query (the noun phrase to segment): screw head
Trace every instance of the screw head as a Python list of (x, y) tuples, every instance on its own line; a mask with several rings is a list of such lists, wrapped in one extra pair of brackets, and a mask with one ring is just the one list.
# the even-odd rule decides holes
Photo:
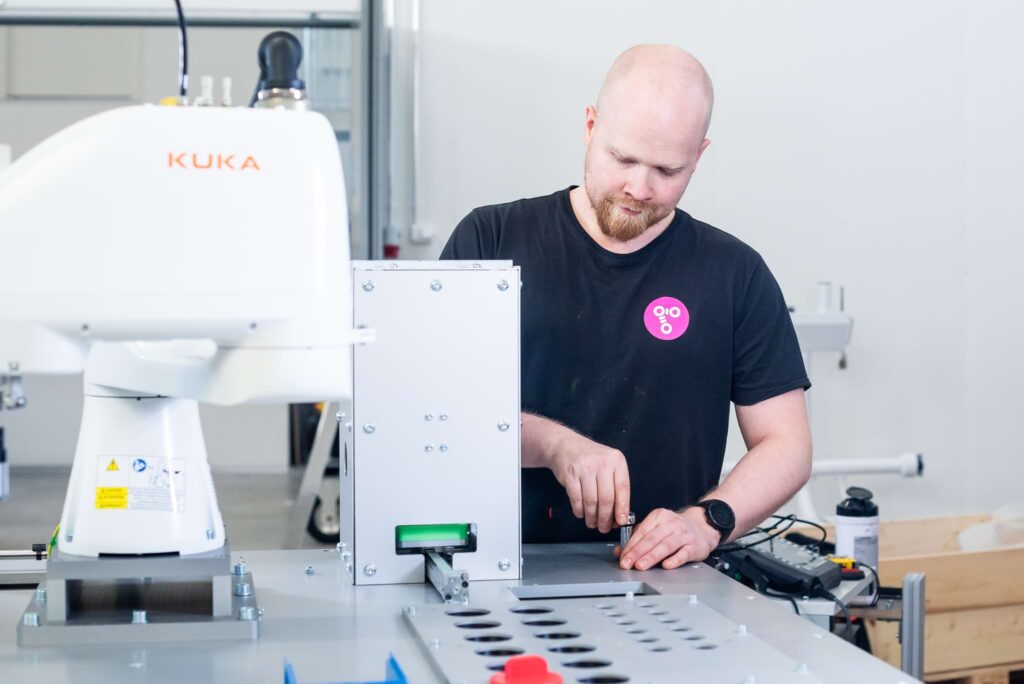
[(501, 291), (505, 291), (509, 289), (509, 284), (507, 280), (502, 279), (498, 282), (497, 287)]
[(442, 290), (442, 285), (441, 281), (437, 280), (433, 280), (430, 284), (431, 289), (436, 292)]
[(88, 336), (91, 331), (90, 324), (84, 323), (80, 326), (80, 331), (82, 336)]
[(364, 433), (369, 434), (373, 434), (375, 431), (375, 427), (372, 423), (364, 424), (363, 429)]
[(255, 332), (258, 328), (258, 323), (256, 322), (251, 322), (248, 326), (248, 330), (250, 333)]
[(363, 571), (364, 575), (368, 577), (373, 577), (376, 573), (377, 570), (374, 564), (368, 564), (364, 566)]
[(131, 620), (132, 624), (148, 624), (148, 615), (146, 610), (136, 609), (132, 611), (132, 618)]
[(443, 413), (439, 415), (439, 420), (443, 421), (447, 421), (448, 419), (448, 414), (444, 413)]
[(373, 291), (375, 286), (372, 280), (367, 280), (362, 283), (362, 289), (367, 292)]
[(306, 576), (311, 576), (315, 574), (315, 569), (311, 566), (306, 566), (305, 571)]
[(214, 530), (206, 530), (206, 538), (209, 540), (214, 540), (216, 536), (216, 534)]
[(238, 613), (238, 621), (253, 621), (257, 619), (258, 614), (256, 609), (252, 606), (240, 606)]
[(26, 611), (23, 616), (23, 625), (27, 627), (39, 627), (39, 614), (33, 611)]
[(404, 607), (404, 612), (409, 615), (414, 615), (418, 612), (415, 605), (409, 605)]
[(504, 572), (509, 570), (511, 566), (511, 561), (506, 558), (502, 558), (498, 563), (499, 570)]
[(439, 445), (439, 451), (442, 452), (447, 452), (449, 448), (447, 444), (443, 443)]
[(37, 603), (46, 603), (46, 588), (42, 587), (37, 587), (35, 594), (35, 599)]
[(430, 422), (428, 421), (432, 421), (434, 417), (432, 413), (428, 413), (424, 415), (424, 420)]
[(503, 421), (499, 422), (498, 427), (499, 431), (503, 432), (507, 432), (508, 431), (510, 427), (510, 423), (507, 421)]
[(692, 605), (698, 604), (699, 603), (697, 594), (690, 594), (689, 596), (688, 603)]
[(426, 444), (423, 451), (427, 452), (433, 452), (434, 448), (433, 444)]
[(341, 422), (345, 421), (347, 418), (347, 414), (340, 411), (336, 413), (336, 421), (340, 423)]
[(247, 564), (244, 562), (238, 562), (233, 565), (232, 570), (232, 574), (239, 576), (244, 576), (247, 572)]

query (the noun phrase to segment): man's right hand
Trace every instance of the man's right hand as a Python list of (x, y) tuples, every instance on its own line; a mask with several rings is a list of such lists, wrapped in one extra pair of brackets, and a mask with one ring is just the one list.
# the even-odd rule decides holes
[(530, 414), (522, 414), (523, 467), (548, 467), (566, 490), (575, 517), (584, 519), (588, 528), (596, 528), (606, 534), (614, 527), (626, 524), (630, 505), (630, 485), (627, 462), (622, 452), (589, 439), (554, 421)]

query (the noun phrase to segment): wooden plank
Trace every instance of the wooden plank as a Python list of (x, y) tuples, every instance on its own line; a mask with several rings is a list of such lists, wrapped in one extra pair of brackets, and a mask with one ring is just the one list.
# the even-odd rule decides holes
[[(974, 610), (946, 612), (927, 616), (925, 631), (925, 672), (932, 681), (952, 680), (973, 676), (978, 668), (990, 669), (1011, 672), (1024, 668), (1024, 605), (1017, 605)], [(901, 648), (897, 639), (898, 623), (868, 620), (866, 624), (874, 655), (898, 668), (901, 662)]]
[(1024, 603), (1024, 585), (1017, 574), (1024, 565), (1024, 548), (1015, 548), (967, 553), (943, 554), (927, 556), (882, 558), (879, 570), (882, 584), (886, 586), (901, 586), (904, 575), (910, 572), (924, 572), (926, 576), (926, 613), (932, 613), (969, 608), (981, 608)]
[(944, 612), (927, 616), (925, 628), (925, 673), (940, 673), (974, 668), (999, 666), (1004, 669), (1010, 664), (1020, 662), (1024, 656), (1024, 604), (963, 611)]
[(951, 681), (964, 682), (972, 684), (988, 684), (992, 682), (1007, 682), (1012, 680), (1011, 674), (1015, 673), (1024, 672), (1024, 661), (993, 668), (986, 668), (934, 673), (926, 676), (926, 681)]
[(955, 552), (960, 552), (958, 536), (961, 531), (977, 523), (990, 521), (991, 517), (988, 513), (979, 515), (911, 520), (886, 521), (880, 522), (879, 539), (880, 558)]

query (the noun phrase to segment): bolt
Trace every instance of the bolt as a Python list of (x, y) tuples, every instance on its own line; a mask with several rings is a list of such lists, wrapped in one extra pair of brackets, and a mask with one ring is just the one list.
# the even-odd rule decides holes
[(447, 444), (443, 443), (439, 445), (439, 451), (443, 452), (447, 452), (449, 448)]
[(433, 280), (430, 284), (431, 289), (436, 292), (442, 290), (442, 283), (438, 280)]
[(257, 609), (257, 616), (260, 618), (264, 617), (265, 611), (262, 607), (261, 607)]
[(511, 566), (511, 562), (508, 558), (503, 558), (499, 560), (498, 566), (500, 571), (504, 572), (509, 570)]
[(430, 413), (426, 413), (428, 414), (425, 414), (424, 419), (426, 421), (432, 421), (434, 416)]
[(502, 279), (498, 282), (497, 286), (500, 291), (504, 291), (508, 290), (509, 286), (509, 284), (507, 280)]
[(257, 619), (257, 610), (252, 606), (241, 606), (238, 611), (238, 620), (243, 621), (252, 621)]
[(148, 624), (148, 619), (147, 610), (142, 610), (136, 609), (132, 611), (132, 615), (131, 624)]
[(246, 574), (248, 570), (246, 562), (238, 562), (233, 565), (232, 574), (238, 576), (242, 576)]
[(341, 553), (341, 558), (343, 562), (345, 562), (350, 561), (352, 556), (350, 551), (344, 549)]
[(348, 562), (345, 562), (345, 569), (348, 574), (352, 574), (353, 570), (353, 565), (350, 561), (346, 561)]
[(336, 413), (336, 421), (340, 423), (341, 422), (345, 421), (347, 417), (347, 414), (340, 411)]
[(214, 540), (216, 536), (216, 534), (214, 530), (206, 530), (206, 538), (209, 540)]
[(35, 599), (37, 603), (46, 603), (46, 588), (42, 587), (37, 587), (35, 594)]
[(363, 429), (364, 433), (369, 434), (373, 434), (375, 431), (375, 426), (370, 423), (366, 423), (368, 424), (364, 424)]
[(352, 432), (352, 427), (353, 427), (351, 422), (346, 422), (345, 424), (347, 434)]
[(306, 566), (305, 571), (306, 576), (311, 576), (315, 574), (315, 569), (311, 566)]
[(377, 570), (374, 564), (368, 564), (364, 566), (363, 571), (364, 575), (368, 577), (373, 577), (376, 573)]
[(510, 427), (510, 423), (506, 421), (501, 421), (498, 425), (498, 427), (499, 431), (503, 432), (507, 432), (508, 431)]
[(433, 445), (428, 443), (429, 444), (425, 445), (424, 450), (426, 452), (431, 452), (435, 449)]
[(367, 292), (371, 292), (374, 288), (374, 284), (372, 280), (367, 280), (362, 283), (362, 289)]
[(26, 611), (23, 616), (23, 626), (30, 627), (38, 627), (40, 623), (39, 620), (39, 614), (33, 611)]
[(252, 587), (250, 583), (246, 582), (242, 582), (235, 585), (234, 590), (234, 596), (244, 597), (252, 595)]
[(443, 413), (439, 415), (439, 420), (444, 421), (448, 420), (448, 414), (444, 413)]

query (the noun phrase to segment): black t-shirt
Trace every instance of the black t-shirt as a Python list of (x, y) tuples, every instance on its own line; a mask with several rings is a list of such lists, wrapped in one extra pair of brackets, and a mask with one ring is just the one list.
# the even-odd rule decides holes
[[(670, 226), (650, 243), (632, 254), (611, 253), (598, 245), (575, 218), (567, 189), (548, 196), (475, 209), (458, 225), (442, 253), (441, 259), (506, 259), (521, 267), (522, 410), (555, 420), (600, 443), (617, 448), (626, 455), (631, 481), (631, 508), (641, 521), (654, 507), (677, 509), (693, 503), (719, 482), (728, 429), (730, 404), (750, 405), (809, 384), (793, 327), (780, 289), (759, 254), (735, 238), (678, 210)], [(609, 538), (568, 515), (548, 517), (548, 510), (569, 511), (567, 493), (546, 467), (522, 471), (523, 542), (584, 541)]]

